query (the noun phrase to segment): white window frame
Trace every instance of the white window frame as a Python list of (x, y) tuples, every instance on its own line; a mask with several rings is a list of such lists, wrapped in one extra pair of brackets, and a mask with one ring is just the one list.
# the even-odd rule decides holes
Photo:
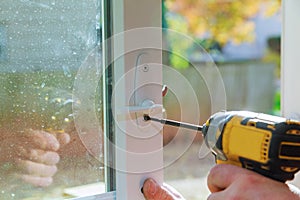
[(298, 20), (300, 16), (300, 11), (299, 13), (300, 5), (300, 1), (296, 0), (283, 0), (282, 3), (283, 18), (282, 43), (282, 52), (281, 85), (281, 110), (283, 115), (287, 117), (299, 116), (300, 110), (300, 94), (299, 90), (300, 82), (299, 75), (300, 71), (299, 64), (299, 60), (300, 30), (300, 26)]
[[(300, 119), (300, 81), (299, 77), (300, 71), (299, 62), (300, 54), (299, 56), (300, 34), (300, 25), (298, 21), (300, 14), (300, 0), (283, 0), (282, 3), (282, 28), (281, 46), (282, 51), (281, 56), (281, 114), (286, 117), (291, 118), (289, 117)], [(298, 187), (300, 187), (300, 174), (297, 172), (295, 179), (291, 182)]]
[[(113, 0), (113, 31), (115, 36), (113, 42), (113, 53), (115, 61), (114, 68), (114, 73), (115, 83), (118, 79), (118, 84), (114, 86), (114, 90), (115, 119), (122, 115), (120, 120), (116, 120), (115, 128), (116, 140), (116, 199), (128, 200), (135, 199), (144, 199), (140, 189), (144, 180), (149, 177), (155, 178), (158, 182), (162, 183), (163, 171), (163, 163), (162, 138), (161, 129), (153, 132), (145, 123), (145, 128), (141, 127), (139, 123), (143, 124), (142, 118), (143, 113), (138, 111), (144, 102), (150, 101), (157, 105), (162, 105), (161, 84), (162, 86), (162, 69), (161, 64), (162, 32), (158, 33), (157, 31), (161, 31), (161, 0), (135, 0), (127, 1)], [(149, 52), (147, 48), (154, 48), (156, 53)], [(149, 67), (148, 71), (143, 71), (144, 64)], [(129, 102), (133, 95), (136, 95), (134, 102)], [(125, 110), (119, 114), (119, 110)], [(146, 85), (150, 82), (155, 84)], [(160, 114), (162, 114), (162, 109), (159, 110)]]

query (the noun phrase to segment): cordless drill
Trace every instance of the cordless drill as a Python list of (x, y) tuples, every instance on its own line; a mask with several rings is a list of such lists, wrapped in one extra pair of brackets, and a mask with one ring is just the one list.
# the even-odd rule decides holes
[(270, 115), (245, 111), (230, 111), (228, 112), (219, 112), (211, 116), (203, 126), (196, 125), (164, 119), (159, 119), (144, 115), (144, 120), (150, 120), (159, 122), (163, 124), (191, 129), (201, 131), (205, 139), (205, 143), (209, 147), (216, 158), (216, 163), (230, 164), (242, 167), (256, 172), (260, 174), (278, 181), (284, 182), (293, 179), (295, 173), (299, 171), (300, 167), (300, 122), (298, 121)]

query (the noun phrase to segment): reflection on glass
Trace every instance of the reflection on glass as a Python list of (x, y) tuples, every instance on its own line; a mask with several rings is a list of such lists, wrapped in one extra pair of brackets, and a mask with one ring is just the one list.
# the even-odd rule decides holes
[[(1, 2), (0, 11), (0, 87), (0, 174), (1, 184), (0, 199), (61, 199), (73, 196), (65, 191), (75, 186), (80, 186), (103, 181), (101, 127), (94, 127), (86, 126), (84, 131), (77, 131), (74, 108), (82, 105), (81, 99), (74, 96), (73, 86), (79, 69), (83, 64), (91, 51), (100, 44), (100, 0), (87, 1), (71, 0), (14, 1), (8, 0)], [(102, 109), (101, 95), (95, 94), (94, 106), (95, 112), (100, 113)], [(102, 120), (101, 115), (97, 114), (100, 125)], [(87, 64), (99, 66), (99, 62)], [(101, 92), (101, 88), (97, 87), (97, 91)], [(81, 84), (89, 84), (87, 81)], [(86, 77), (91, 79), (96, 77)]]

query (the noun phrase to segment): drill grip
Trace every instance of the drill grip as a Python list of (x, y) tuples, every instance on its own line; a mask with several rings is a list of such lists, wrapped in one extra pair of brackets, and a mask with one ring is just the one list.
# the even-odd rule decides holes
[(263, 114), (232, 112), (226, 112), (223, 117), (223, 121), (219, 120), (218, 124), (222, 124), (221, 128), (216, 129), (215, 136), (207, 136), (212, 133), (209, 131), (210, 127), (214, 122), (212, 117), (206, 125), (207, 127), (203, 130), (208, 130), (206, 134), (206, 138), (216, 138), (215, 146), (211, 148), (216, 157), (216, 162), (218, 163), (231, 164), (248, 169), (275, 180), (283, 182), (293, 179), (295, 174), (299, 171), (300, 167), (300, 122), (283, 118)]

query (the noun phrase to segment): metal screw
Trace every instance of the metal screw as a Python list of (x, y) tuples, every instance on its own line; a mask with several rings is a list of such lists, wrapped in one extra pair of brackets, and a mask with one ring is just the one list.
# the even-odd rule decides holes
[(149, 70), (149, 65), (148, 64), (144, 64), (143, 66), (143, 70), (144, 72), (148, 72)]

